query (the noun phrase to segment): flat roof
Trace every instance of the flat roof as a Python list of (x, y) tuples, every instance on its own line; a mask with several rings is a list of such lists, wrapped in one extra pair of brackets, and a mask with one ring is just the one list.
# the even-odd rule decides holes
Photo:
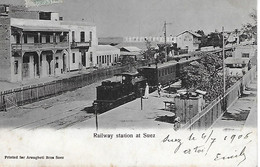
[(59, 27), (43, 26), (25, 26), (17, 25), (19, 26), (15, 25), (17, 26), (11, 26), (15, 28), (22, 29), (24, 31), (46, 31), (44, 32), (48, 31), (51, 32), (56, 31), (61, 32), (59, 31), (64, 31), (69, 32), (69, 29), (67, 29)]

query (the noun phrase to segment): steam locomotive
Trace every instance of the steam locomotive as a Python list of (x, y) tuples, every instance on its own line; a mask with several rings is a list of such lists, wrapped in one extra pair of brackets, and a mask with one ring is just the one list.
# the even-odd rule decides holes
[(93, 106), (98, 108), (95, 109), (101, 112), (101, 113), (116, 107), (133, 100), (141, 96), (142, 92), (139, 91), (146, 86), (145, 85), (147, 80), (142, 76), (138, 73), (121, 73), (123, 74), (118, 74), (115, 76), (120, 77), (121, 77), (121, 81), (117, 82), (105, 81), (102, 82), (101, 86), (96, 87), (97, 91), (97, 100), (94, 101)]
[(138, 68), (136, 73), (125, 73), (115, 75), (117, 76), (121, 76), (122, 80), (119, 82), (103, 81), (101, 86), (97, 86), (97, 99), (94, 101), (93, 106), (96, 107), (96, 110), (101, 113), (121, 105), (142, 96), (145, 86), (146, 82), (152, 87), (151, 91), (155, 90), (159, 83), (163, 85), (168, 85), (180, 79), (180, 70), (191, 62), (199, 59), (199, 57), (187, 57), (187, 56), (175, 61), (171, 61), (161, 64), (154, 64), (139, 68)]

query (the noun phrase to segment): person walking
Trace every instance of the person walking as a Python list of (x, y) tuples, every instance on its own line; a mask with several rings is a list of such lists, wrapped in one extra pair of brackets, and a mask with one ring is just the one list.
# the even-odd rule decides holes
[(148, 83), (146, 83), (145, 92), (143, 99), (144, 97), (144, 99), (148, 99), (149, 91), (149, 87)]
[(162, 85), (159, 83), (157, 88), (158, 92), (159, 98), (161, 97), (161, 93)]

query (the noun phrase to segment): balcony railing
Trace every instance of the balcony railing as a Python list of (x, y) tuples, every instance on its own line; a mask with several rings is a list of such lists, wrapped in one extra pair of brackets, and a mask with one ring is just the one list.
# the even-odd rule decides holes
[(71, 42), (71, 48), (79, 48), (90, 47), (90, 42)]
[(22, 51), (20, 50), (27, 51), (35, 51), (44, 50), (61, 49), (67, 49), (69, 46), (68, 42), (62, 42), (60, 43), (33, 43), (17, 44), (12, 44), (12, 50), (15, 51)]

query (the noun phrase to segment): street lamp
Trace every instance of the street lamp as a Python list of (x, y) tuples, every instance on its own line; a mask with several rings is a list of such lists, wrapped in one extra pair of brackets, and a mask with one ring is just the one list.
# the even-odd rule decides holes
[(95, 112), (95, 116), (96, 120), (95, 123), (96, 121), (96, 129), (98, 132), (98, 121), (97, 114), (98, 104), (99, 103), (95, 102), (93, 104)]

